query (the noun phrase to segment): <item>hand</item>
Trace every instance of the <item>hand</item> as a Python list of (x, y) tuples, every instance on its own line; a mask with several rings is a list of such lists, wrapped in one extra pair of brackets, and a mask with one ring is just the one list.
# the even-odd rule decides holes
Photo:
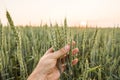
[[(60, 58), (65, 58), (67, 51), (68, 53), (70, 49), (70, 45), (66, 45), (65, 47), (59, 50), (54, 52), (53, 49), (53, 48), (48, 49), (46, 53), (41, 58), (38, 64), (35, 69), (29, 77), (28, 80), (58, 80), (60, 76), (60, 73), (56, 65), (57, 64), (57, 60)], [(78, 48), (74, 48), (76, 49), (73, 49), (72, 54), (73, 52), (73, 55), (77, 53), (78, 52), (79, 52)], [(73, 60), (72, 63), (74, 66), (78, 61), (77, 57), (76, 59)], [(63, 64), (61, 64), (62, 68), (61, 66), (62, 73), (64, 71), (65, 67), (65, 65)], [(73, 41), (73, 46), (75, 44)]]

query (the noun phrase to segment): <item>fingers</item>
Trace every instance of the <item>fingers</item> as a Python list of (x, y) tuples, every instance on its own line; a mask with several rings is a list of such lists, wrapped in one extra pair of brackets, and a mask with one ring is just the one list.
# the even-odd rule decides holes
[[(59, 58), (66, 55), (67, 51), (68, 53), (70, 49), (70, 43), (63, 48), (55, 52), (54, 53), (54, 58), (58, 59)], [(76, 44), (75, 41), (72, 41), (72, 46), (74, 46)], [(73, 51), (75, 52), (75, 53), (79, 51), (77, 49)]]
[[(72, 55), (74, 55), (78, 53), (80, 51), (78, 50), (80, 49), (76, 48), (72, 50)], [(65, 54), (61, 59), (63, 63), (65, 62), (65, 58), (69, 57), (70, 55), (69, 54)]]
[[(73, 66), (77, 64), (78, 62), (78, 58), (77, 58), (73, 60), (72, 59), (72, 64)], [(66, 64), (62, 64), (61, 66), (61, 70), (63, 73), (66, 67)]]
[(57, 59), (65, 55), (66, 55), (67, 51), (68, 53), (70, 49), (70, 45), (67, 45), (63, 48), (62, 48), (59, 50), (53, 53), (53, 57)]
[(72, 50), (72, 55), (74, 55), (80, 51), (78, 50), (80, 49), (76, 48)]
[(78, 62), (78, 58), (77, 58), (73, 60), (72, 61), (72, 65), (76, 65)]

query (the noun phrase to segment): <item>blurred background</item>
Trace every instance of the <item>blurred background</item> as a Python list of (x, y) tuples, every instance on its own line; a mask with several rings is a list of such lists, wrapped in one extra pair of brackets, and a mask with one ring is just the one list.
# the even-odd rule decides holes
[(6, 9), (9, 11), (14, 21), (15, 25), (30, 25), (28, 24), (34, 25), (38, 25), (46, 23), (48, 24), (53, 23), (53, 24), (57, 22), (59, 25), (63, 24), (63, 21), (66, 16), (68, 23), (68, 25), (73, 26), (80, 26), (78, 25), (86, 26), (87, 23), (90, 26), (97, 26), (95, 25), (102, 27), (112, 27), (119, 26), (120, 22), (120, 4), (119, 6), (120, 0), (0, 0), (0, 17), (1, 21), (5, 26), (7, 23), (7, 19), (6, 21), (5, 13)]

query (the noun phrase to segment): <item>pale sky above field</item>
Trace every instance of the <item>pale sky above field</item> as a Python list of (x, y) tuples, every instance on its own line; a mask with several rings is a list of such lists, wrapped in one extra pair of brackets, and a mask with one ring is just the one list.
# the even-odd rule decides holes
[(70, 25), (79, 25), (88, 23), (88, 25), (108, 26), (113, 26), (119, 24), (120, 24), (120, 0), (0, 0), (0, 18), (3, 24), (6, 24), (7, 22), (5, 15), (5, 10), (7, 9), (10, 13), (14, 21), (15, 25), (24, 25), (32, 23), (30, 24), (34, 25), (38, 25), (42, 22), (43, 23), (47, 23), (49, 24), (50, 22), (54, 23), (56, 22), (60, 24), (62, 24), (65, 17), (67, 18), (69, 26)]

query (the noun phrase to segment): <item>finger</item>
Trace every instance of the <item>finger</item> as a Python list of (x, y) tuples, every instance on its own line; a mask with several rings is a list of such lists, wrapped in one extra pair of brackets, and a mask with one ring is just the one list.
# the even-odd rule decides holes
[(76, 65), (78, 62), (78, 58), (77, 58), (73, 60), (72, 61), (72, 65)]
[(61, 58), (61, 62), (63, 65), (66, 61), (66, 58), (70, 55), (66, 54)]
[(78, 50), (80, 49), (76, 48), (72, 50), (72, 55), (74, 55), (80, 51)]
[(63, 63), (61, 67), (62, 67), (61, 71), (62, 70), (63, 73), (66, 67), (65, 63), (64, 65)]
[(61, 57), (61, 59), (65, 59), (68, 55), (69, 54), (65, 54), (65, 55)]
[(52, 47), (48, 49), (45, 54), (46, 54), (54, 52), (53, 47)]
[(55, 52), (54, 51), (53, 57), (57, 59), (65, 55), (66, 55), (66, 54), (70, 49), (70, 45), (67, 45), (63, 48), (62, 48), (59, 50)]
[(66, 58), (70, 55), (66, 54), (59, 59), (61, 59), (61, 63), (64, 64), (66, 62)]
[(63, 58), (66, 58), (67, 54), (65, 54)]

